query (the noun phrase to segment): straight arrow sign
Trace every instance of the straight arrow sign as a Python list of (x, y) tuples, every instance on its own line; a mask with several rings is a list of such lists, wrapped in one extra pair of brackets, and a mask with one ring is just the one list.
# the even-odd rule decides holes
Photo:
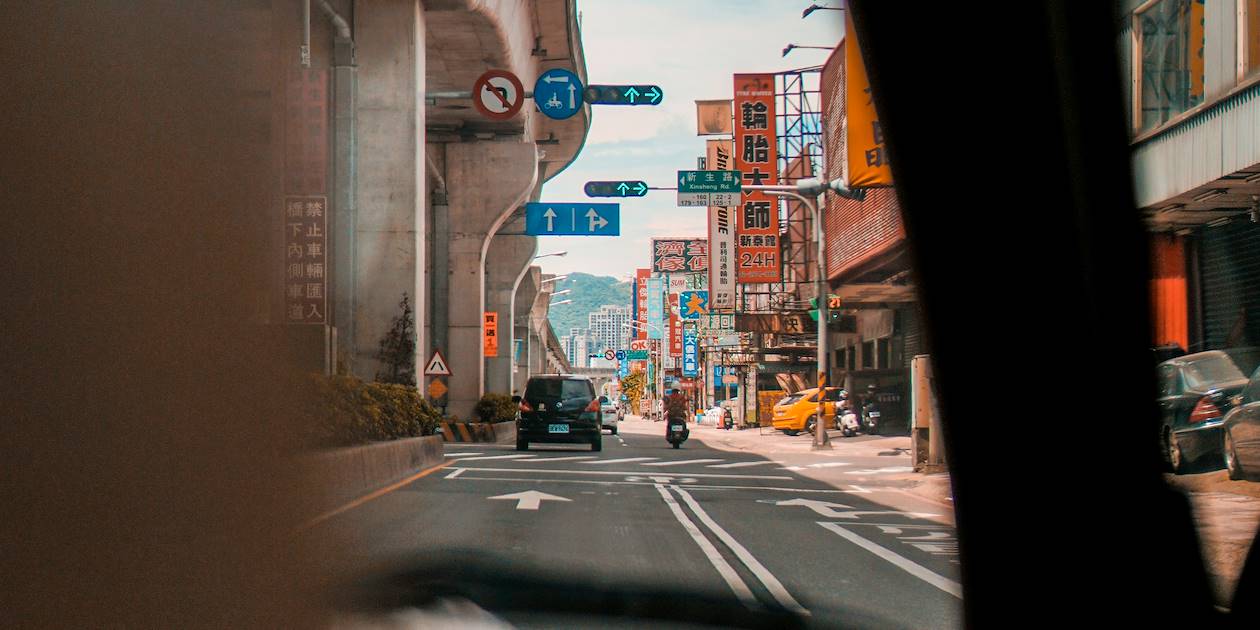
[(533, 490), (490, 497), (487, 498), (490, 500), (517, 500), (516, 510), (538, 510), (542, 501), (547, 500), (566, 502), (571, 502), (570, 499)]
[(547, 231), (554, 231), (554, 218), (557, 216), (553, 209), (548, 208), (546, 212), (542, 215), (547, 219)]

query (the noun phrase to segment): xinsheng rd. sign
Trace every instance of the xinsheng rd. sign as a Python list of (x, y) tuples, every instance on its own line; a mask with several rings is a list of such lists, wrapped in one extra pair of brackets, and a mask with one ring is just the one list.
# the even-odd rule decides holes
[(735, 171), (678, 171), (678, 189), (677, 206), (722, 207), (739, 206), (742, 188), (740, 174)]

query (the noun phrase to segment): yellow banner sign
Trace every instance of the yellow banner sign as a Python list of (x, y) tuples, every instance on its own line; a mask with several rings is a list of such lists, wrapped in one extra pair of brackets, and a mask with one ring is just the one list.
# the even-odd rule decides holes
[(873, 101), (871, 89), (851, 18), (845, 11), (846, 37), (843, 43), (845, 58), (845, 103), (847, 122), (847, 154), (849, 181), (850, 187), (892, 186), (892, 176), (880, 122)]

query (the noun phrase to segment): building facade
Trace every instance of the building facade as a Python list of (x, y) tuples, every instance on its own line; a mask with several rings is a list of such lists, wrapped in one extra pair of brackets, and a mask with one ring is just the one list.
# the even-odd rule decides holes
[(588, 315), (588, 331), (592, 341), (591, 353), (599, 353), (609, 349), (616, 350), (625, 349), (626, 332), (632, 320), (630, 307), (623, 305), (602, 305), (599, 310)]

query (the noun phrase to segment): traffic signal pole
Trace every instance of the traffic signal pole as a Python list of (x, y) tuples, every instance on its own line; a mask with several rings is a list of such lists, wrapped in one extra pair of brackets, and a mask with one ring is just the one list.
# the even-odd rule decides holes
[(864, 191), (850, 191), (841, 180), (826, 182), (812, 178), (799, 180), (795, 185), (754, 185), (742, 186), (743, 190), (761, 191), (773, 196), (796, 198), (809, 209), (813, 221), (817, 255), (815, 288), (818, 302), (817, 362), (818, 384), (818, 407), (814, 441), (811, 448), (816, 451), (832, 449), (826, 429), (826, 388), (828, 381), (829, 348), (827, 334), (827, 323), (829, 318), (827, 292), (827, 261), (825, 251), (825, 232), (822, 217), (819, 212), (816, 199), (828, 190), (849, 198), (864, 199)]

